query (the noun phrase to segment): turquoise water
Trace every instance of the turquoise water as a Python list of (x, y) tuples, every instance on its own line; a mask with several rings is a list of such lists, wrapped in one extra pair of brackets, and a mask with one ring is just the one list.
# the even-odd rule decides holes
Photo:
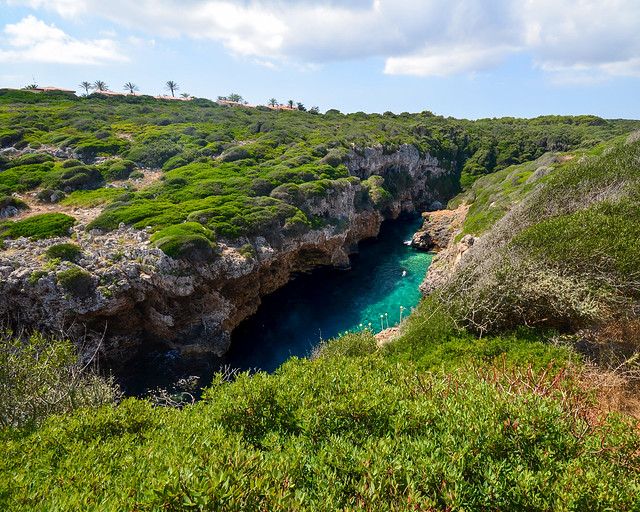
[(222, 362), (243, 370), (254, 369), (273, 371), (290, 356), (306, 357), (322, 338), (326, 340), (345, 332), (369, 327), (376, 332), (398, 324), (401, 314), (405, 317), (419, 302), (421, 295), (418, 289), (433, 256), (404, 244), (421, 225), (422, 221), (418, 220), (385, 222), (377, 239), (361, 242), (359, 254), (352, 256), (351, 270), (319, 269), (308, 275), (302, 275), (264, 299), (257, 314), (243, 322), (233, 333), (231, 348)]

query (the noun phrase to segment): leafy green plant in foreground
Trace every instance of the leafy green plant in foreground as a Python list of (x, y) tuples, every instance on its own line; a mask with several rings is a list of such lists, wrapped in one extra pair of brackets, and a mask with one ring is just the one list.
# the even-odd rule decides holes
[(65, 413), (83, 407), (94, 407), (113, 402), (118, 395), (118, 391), (112, 383), (86, 371), (86, 365), (81, 365), (74, 346), (67, 340), (48, 339), (37, 333), (22, 337), (16, 336), (10, 331), (3, 331), (0, 336), (0, 426), (16, 428), (32, 427), (42, 423), (49, 415)]
[(53, 418), (34, 433), (5, 433), (1, 440), (5, 455), (0, 462), (0, 503), (16, 510), (53, 504), (65, 508), (88, 507), (117, 509), (216, 510), (408, 510), (423, 509), (578, 510), (635, 509), (640, 505), (639, 439), (632, 424), (619, 416), (601, 414), (586, 389), (568, 372), (478, 363), (449, 373), (427, 373), (405, 363), (391, 363), (378, 353), (364, 356), (321, 357), (313, 361), (291, 359), (274, 374), (241, 375), (231, 384), (219, 374), (201, 402), (181, 410), (154, 408), (147, 402), (131, 399), (117, 406), (81, 411), (63, 420)]

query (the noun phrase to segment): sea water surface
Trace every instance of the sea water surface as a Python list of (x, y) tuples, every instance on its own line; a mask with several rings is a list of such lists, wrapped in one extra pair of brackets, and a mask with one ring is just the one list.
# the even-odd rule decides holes
[(352, 266), (351, 270), (318, 269), (310, 274), (297, 276), (294, 280), (264, 299), (257, 313), (240, 324), (233, 332), (231, 346), (222, 363), (243, 370), (258, 369), (271, 372), (291, 356), (306, 357), (321, 340), (327, 340), (347, 331), (368, 328), (376, 332), (399, 323), (401, 314), (405, 317), (418, 303), (421, 296), (418, 287), (424, 277), (433, 255), (403, 244), (421, 227), (422, 219), (383, 222), (379, 237), (359, 243), (359, 253), (351, 256)]

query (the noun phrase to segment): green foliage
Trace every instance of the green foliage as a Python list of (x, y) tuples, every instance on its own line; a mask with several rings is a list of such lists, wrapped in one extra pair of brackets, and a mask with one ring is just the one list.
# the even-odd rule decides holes
[(64, 168), (49, 173), (43, 178), (42, 182), (47, 187), (56, 190), (61, 190), (68, 192), (79, 189), (89, 189), (96, 188), (104, 182), (102, 175), (95, 167), (80, 165), (80, 166)]
[(142, 167), (159, 168), (170, 158), (180, 152), (180, 148), (177, 144), (166, 141), (160, 141), (151, 143), (147, 145), (134, 147), (127, 154), (127, 159), (132, 160)]
[(109, 160), (102, 166), (101, 173), (105, 181), (110, 181), (127, 179), (135, 168), (135, 164), (132, 160), (114, 159)]
[(0, 210), (11, 206), (17, 208), (18, 210), (23, 209), (30, 209), (27, 203), (20, 199), (18, 199), (12, 196), (4, 196), (0, 195)]
[(215, 255), (215, 241), (213, 232), (204, 228), (201, 224), (194, 222), (188, 222), (181, 224), (171, 226), (160, 231), (152, 236), (151, 242), (169, 256), (173, 258), (182, 258), (194, 261), (209, 261), (213, 259)]
[(54, 417), (35, 433), (0, 437), (4, 456), (0, 461), (0, 505), (17, 510), (54, 505), (68, 509), (104, 502), (115, 509), (220, 510), (394, 510), (437, 509), (563, 510), (634, 509), (638, 507), (640, 441), (632, 424), (615, 415), (602, 416), (588, 393), (567, 375), (525, 368), (504, 370), (501, 366), (478, 364), (446, 374), (425, 372), (405, 363), (390, 363), (378, 354), (350, 358), (336, 353), (336, 357), (321, 357), (313, 361), (290, 360), (274, 374), (239, 375), (231, 384), (220, 374), (198, 404), (180, 410), (152, 408), (147, 401), (131, 400), (93, 410), (81, 410), (63, 420)]
[(57, 244), (50, 247), (45, 251), (45, 256), (49, 259), (59, 259), (63, 261), (75, 262), (81, 254), (81, 250), (79, 246), (75, 244), (71, 243), (64, 243), (60, 244)]
[(17, 222), (8, 222), (0, 227), (0, 237), (12, 238), (25, 237), (35, 240), (46, 238), (68, 236), (69, 230), (75, 223), (76, 219), (68, 215), (57, 213), (48, 213), (46, 214), (36, 215)]
[(0, 414), (0, 426), (4, 428), (31, 428), (40, 424), (50, 415), (66, 413), (85, 407), (98, 407), (114, 401), (119, 393), (111, 381), (102, 378), (95, 374), (83, 370), (74, 346), (67, 340), (49, 339), (37, 333), (21, 337), (16, 336), (10, 331), (3, 331), (0, 335)]
[(77, 190), (71, 193), (65, 198), (61, 202), (62, 205), (90, 208), (98, 206), (109, 202), (122, 195), (123, 191), (121, 189), (113, 188), (100, 188), (93, 190)]
[[(456, 318), (457, 322), (481, 333), (504, 331), (523, 325), (571, 331), (608, 320), (627, 311), (629, 302), (640, 296), (640, 262), (637, 249), (640, 238), (640, 231), (635, 220), (640, 213), (640, 168), (637, 161), (640, 142), (615, 141), (596, 156), (584, 156), (558, 167), (551, 174), (542, 173), (538, 180), (543, 186), (531, 189), (531, 180), (540, 170), (533, 173), (505, 170), (477, 181), (473, 189), (494, 177), (498, 186), (481, 189), (473, 205), (502, 200), (504, 205), (509, 189), (513, 188), (510, 211), (485, 234), (459, 265), (454, 276), (438, 295)], [(486, 210), (471, 207), (464, 231), (476, 230), (479, 224), (485, 229), (491, 224), (491, 206)]]
[(88, 297), (93, 293), (94, 289), (93, 279), (89, 273), (77, 266), (73, 266), (56, 274), (57, 280), (61, 287), (67, 291), (79, 297)]

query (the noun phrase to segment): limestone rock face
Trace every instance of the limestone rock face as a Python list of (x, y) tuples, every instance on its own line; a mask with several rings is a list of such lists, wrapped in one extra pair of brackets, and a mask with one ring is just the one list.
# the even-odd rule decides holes
[[(51, 263), (42, 256), (49, 246), (69, 242), (68, 238), (31, 241), (25, 239), (7, 240), (0, 254), (0, 316), (14, 324), (83, 340), (81, 348), (87, 356), (98, 351), (102, 365), (115, 368), (135, 359), (139, 354), (154, 348), (177, 350), (184, 355), (223, 354), (229, 347), (231, 332), (238, 324), (257, 310), (262, 298), (290, 281), (294, 275), (323, 265), (348, 268), (350, 253), (356, 252), (358, 242), (377, 235), (383, 220), (424, 207), (438, 197), (438, 191), (431, 188), (433, 179), (447, 174), (434, 157), (420, 155), (413, 146), (402, 146), (397, 152), (385, 155), (381, 147), (366, 149), (363, 156), (352, 151), (346, 164), (354, 176), (365, 179), (374, 173), (393, 180), (395, 174), (409, 177), (397, 192), (392, 207), (382, 212), (358, 204), (357, 198), (362, 189), (358, 180), (345, 180), (321, 197), (314, 197), (302, 206), (304, 211), (328, 220), (323, 227), (300, 233), (281, 232), (277, 240), (257, 237), (217, 243), (218, 256), (211, 261), (174, 260), (149, 244), (149, 233), (121, 225), (117, 230), (104, 234), (97, 231), (88, 233), (79, 226), (74, 227), (74, 240), (81, 248), (81, 257), (74, 263)], [(71, 274), (91, 288), (87, 292), (72, 278)], [(253, 250), (246, 252), (247, 243)]]
[(422, 213), (424, 221), (422, 228), (414, 234), (412, 241), (412, 245), (420, 249), (440, 251), (448, 247), (453, 239), (459, 234), (465, 217), (468, 210), (468, 206), (462, 206), (455, 210), (442, 210), (434, 212)]
[(428, 154), (421, 156), (417, 148), (413, 145), (403, 144), (393, 153), (385, 153), (384, 148), (380, 145), (367, 148), (360, 152), (353, 149), (349, 152), (347, 166), (351, 174), (365, 180), (374, 175), (382, 176), (388, 182), (403, 185), (397, 192), (388, 212), (390, 217), (396, 218), (402, 213), (411, 213), (418, 210), (423, 211), (429, 209), (429, 205), (435, 201), (443, 198), (433, 181), (452, 173), (440, 164), (437, 158)]
[(433, 259), (430, 265), (424, 280), (419, 287), (422, 294), (426, 296), (432, 293), (439, 287), (445, 283), (465, 254), (477, 239), (472, 235), (465, 235), (457, 244), (452, 240), (448, 247), (438, 253)]

